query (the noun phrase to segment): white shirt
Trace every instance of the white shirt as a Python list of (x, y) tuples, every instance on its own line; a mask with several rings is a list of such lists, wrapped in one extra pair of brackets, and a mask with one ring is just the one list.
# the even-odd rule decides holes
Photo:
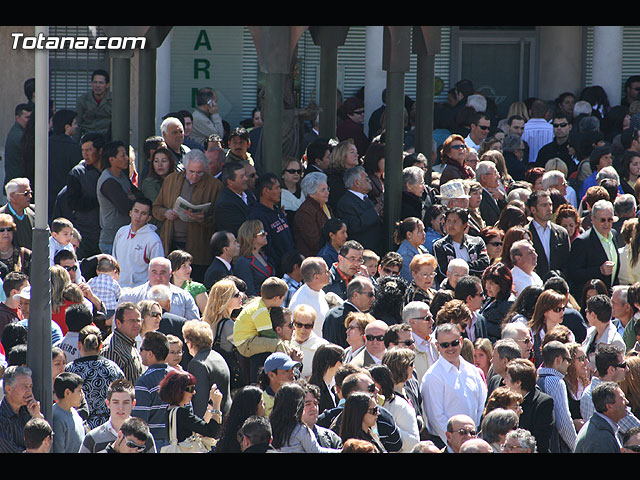
[(309, 338), (305, 342), (301, 344), (296, 341), (294, 336), (291, 340), (291, 345), (299, 349), (303, 352), (303, 358), (302, 362), (303, 366), (301, 374), (305, 379), (309, 378), (312, 372), (312, 362), (316, 351), (321, 345), (330, 343), (328, 341), (312, 332)]
[(516, 266), (511, 270), (513, 281), (513, 289), (517, 297), (526, 287), (531, 285), (538, 286), (543, 286), (543, 282), (536, 272), (534, 271), (529, 275), (520, 268)]
[(461, 243), (458, 243), (452, 240), (452, 244), (456, 253), (456, 258), (460, 258), (466, 261), (467, 262), (471, 262), (470, 258), (469, 253), (466, 247), (463, 247)]
[(548, 263), (550, 264), (550, 234), (551, 230), (548, 221), (546, 227), (544, 227), (536, 221), (532, 220), (533, 225), (540, 240), (542, 244)]
[(325, 298), (325, 294), (323, 290), (317, 292), (313, 290), (306, 284), (298, 289), (291, 299), (288, 308), (293, 312), (296, 306), (302, 304), (307, 304), (316, 310), (316, 318), (313, 331), (316, 335), (322, 338), (322, 328), (326, 315), (329, 310), (329, 306)]
[(533, 118), (525, 123), (522, 140), (528, 143), (529, 147), (529, 154), (528, 163), (532, 163), (536, 162), (539, 150), (545, 145), (554, 140), (553, 127), (549, 122), (541, 118)]
[(427, 418), (428, 430), (431, 434), (438, 435), (446, 445), (446, 426), (449, 419), (454, 415), (463, 414), (467, 415), (479, 426), (487, 396), (487, 387), (479, 372), (478, 368), (466, 361), (461, 356), (459, 369), (441, 356), (427, 372), (422, 380), (421, 391), (423, 402), (423, 410)]
[(477, 153), (479, 150), (481, 145), (480, 144), (476, 144), (471, 138), (469, 134), (465, 139), (465, 143), (469, 148), (474, 149)]

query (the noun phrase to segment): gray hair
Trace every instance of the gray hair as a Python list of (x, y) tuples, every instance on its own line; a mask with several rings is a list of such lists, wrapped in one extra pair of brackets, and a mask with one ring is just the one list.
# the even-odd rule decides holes
[(531, 191), (525, 188), (520, 188), (520, 187), (512, 190), (508, 193), (506, 198), (507, 204), (515, 200), (520, 200), (526, 203), (531, 193)]
[(608, 166), (601, 169), (596, 175), (596, 181), (598, 186), (602, 180), (606, 178), (615, 179), (619, 184), (620, 178), (618, 173), (613, 166)]
[(507, 135), (503, 141), (503, 152), (507, 152), (512, 153), (521, 148), (523, 143), (522, 138), (516, 135)]
[(343, 177), (344, 184), (347, 189), (350, 189), (358, 178), (360, 177), (362, 173), (367, 174), (363, 166), (356, 166), (346, 170)]
[(300, 271), (303, 278), (304, 283), (309, 283), (313, 281), (313, 277), (317, 274), (323, 273), (327, 268), (326, 263), (322, 257), (309, 257), (304, 259), (300, 267)]
[(460, 330), (457, 325), (455, 325), (452, 323), (444, 323), (437, 326), (435, 334), (436, 340), (441, 334), (448, 333), (452, 333), (458, 335), (460, 335)]
[(512, 360), (517, 358), (521, 358), (522, 355), (521, 350), (517, 342), (512, 338), (500, 338), (495, 344), (493, 349), (494, 355), (497, 351), (501, 359), (505, 359)]
[(168, 258), (158, 256), (153, 258), (149, 261), (149, 265), (148, 270), (150, 271), (152, 264), (161, 264), (167, 266), (171, 272), (171, 262)]
[(501, 334), (502, 339), (517, 339), (518, 333), (524, 331), (524, 332), (528, 331), (528, 327), (524, 323), (516, 321), (516, 322), (507, 323), (502, 329)]
[(581, 101), (577, 101), (574, 105), (573, 114), (575, 118), (581, 114), (585, 114), (590, 115), (592, 110), (592, 107), (589, 102), (582, 100)]
[(403, 169), (402, 174), (402, 184), (404, 188), (407, 185), (414, 185), (419, 183), (424, 182), (424, 172), (422, 168), (415, 166), (411, 166)]
[(510, 431), (516, 429), (519, 421), (518, 416), (514, 411), (509, 409), (498, 408), (489, 412), (482, 421), (481, 428), (481, 438), (490, 443), (494, 443), (500, 440), (500, 436), (505, 435)]
[(14, 385), (19, 377), (23, 376), (27, 376), (32, 377), (32, 371), (29, 367), (23, 366), (17, 366), (13, 365), (15, 366), (10, 366), (5, 370), (3, 378), (3, 390), (6, 396), (6, 387)]
[(607, 382), (603, 382), (596, 386), (592, 391), (592, 397), (594, 408), (598, 413), (605, 413), (607, 409), (607, 405), (615, 403), (615, 399), (616, 391), (621, 387), (615, 382), (609, 381)]
[(614, 211), (617, 216), (625, 216), (634, 213), (637, 207), (636, 200), (635, 196), (630, 194), (624, 194), (617, 196), (614, 202)]
[(159, 284), (148, 289), (147, 295), (147, 299), (157, 302), (171, 301), (172, 297), (172, 293), (170, 287), (166, 285)]
[(191, 162), (201, 163), (203, 167), (206, 171), (206, 169), (209, 163), (209, 159), (204, 152), (198, 149), (193, 149), (184, 154), (182, 159), (182, 163), (185, 170), (186, 170)]
[(412, 301), (405, 305), (402, 311), (402, 319), (404, 323), (409, 324), (411, 319), (419, 315), (421, 311), (429, 311), (429, 306), (427, 303), (420, 301)]
[(327, 184), (327, 177), (324, 173), (318, 172), (313, 172), (304, 176), (302, 180), (300, 185), (302, 193), (306, 197), (315, 194), (320, 186), (323, 184)]
[(453, 258), (449, 263), (447, 267), (447, 273), (450, 273), (454, 267), (461, 267), (466, 269), (466, 270), (468, 274), (469, 269), (469, 265), (468, 264), (464, 259), (458, 258)]
[(473, 94), (468, 97), (466, 106), (473, 108), (477, 112), (485, 112), (487, 108), (487, 100), (483, 95), (479, 94)]
[(524, 246), (531, 246), (531, 241), (524, 239), (514, 242), (512, 245), (509, 252), (510, 258), (513, 264), (515, 265), (515, 257), (524, 255), (523, 254), (522, 250)]
[(355, 293), (360, 293), (364, 290), (365, 286), (370, 285), (373, 287), (373, 284), (369, 278), (359, 275), (355, 275), (349, 282), (347, 286), (347, 299), (352, 298)]
[(596, 217), (600, 211), (604, 211), (605, 210), (609, 211), (613, 214), (615, 210), (613, 204), (607, 200), (602, 199), (595, 202), (592, 207), (591, 212), (592, 218)]
[(21, 178), (16, 178), (9, 180), (5, 186), (5, 190), (7, 197), (14, 193), (18, 191), (21, 186), (29, 186), (30, 182), (28, 178), (20, 177)]
[(612, 287), (612, 293), (614, 296), (616, 292), (620, 292), (621, 296), (621, 300), (623, 300), (625, 304), (629, 303), (628, 298), (628, 293), (630, 285), (617, 285)]
[(475, 174), (476, 172), (476, 181), (480, 181), (482, 175), (490, 174), (492, 172), (497, 170), (496, 164), (493, 162), (488, 160), (484, 160), (479, 162), (476, 167)]
[(565, 180), (565, 175), (561, 171), (557, 170), (552, 170), (544, 173), (542, 179), (542, 190), (548, 190), (551, 188), (555, 187), (560, 184)]
[(537, 445), (536, 440), (532, 433), (525, 429), (521, 428), (518, 428), (509, 432), (508, 432), (505, 438), (505, 443), (512, 439), (516, 439), (521, 448), (530, 450), (532, 453), (536, 453), (536, 447)]
[(166, 134), (169, 126), (181, 126), (182, 128), (182, 124), (179, 119), (178, 119), (174, 117), (167, 117), (161, 124), (160, 128), (162, 135)]

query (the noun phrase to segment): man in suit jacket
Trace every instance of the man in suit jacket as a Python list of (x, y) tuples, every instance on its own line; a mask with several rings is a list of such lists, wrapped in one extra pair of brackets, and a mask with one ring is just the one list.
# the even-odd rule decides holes
[(225, 230), (236, 235), (239, 227), (246, 220), (250, 207), (255, 197), (248, 193), (249, 186), (248, 179), (243, 164), (239, 162), (226, 162), (222, 169), (220, 177), (224, 187), (214, 205), (214, 213), (216, 221), (215, 230), (218, 231)]
[(522, 358), (522, 353), (519, 344), (512, 338), (506, 338), (497, 340), (494, 346), (491, 362), (493, 375), (487, 378), (487, 388), (488, 386), (487, 399), (495, 389), (501, 386), (505, 386), (504, 379), (507, 365), (511, 360)]
[(519, 427), (528, 430), (535, 436), (538, 453), (548, 453), (551, 434), (555, 427), (554, 404), (553, 398), (549, 395), (544, 393), (536, 384), (537, 374), (535, 366), (531, 361), (520, 358), (508, 362), (505, 369), (505, 385), (511, 390), (523, 395), (522, 410), (519, 421)]
[(232, 261), (239, 253), (239, 244), (234, 234), (226, 231), (218, 231), (212, 235), (210, 245), (213, 259), (206, 271), (203, 282), (208, 291), (214, 283), (227, 276), (234, 274), (233, 270)]
[(527, 201), (527, 206), (529, 213), (533, 218), (527, 227), (530, 233), (533, 245), (539, 258), (535, 270), (543, 280), (550, 270), (558, 271), (566, 278), (568, 274), (570, 245), (567, 229), (552, 222), (553, 207), (549, 192), (542, 190), (538, 190), (531, 193)]
[(479, 207), (481, 216), (486, 225), (493, 226), (498, 220), (501, 212), (506, 204), (505, 195), (499, 188), (499, 173), (494, 163), (490, 161), (480, 161), (476, 168), (476, 180), (483, 186), (482, 195), (482, 199)]
[(614, 241), (615, 233), (612, 228), (614, 212), (613, 204), (606, 200), (599, 200), (592, 205), (591, 215), (593, 219), (593, 226), (574, 240), (570, 251), (569, 272), (572, 294), (577, 297), (581, 292), (584, 285), (590, 280), (595, 278), (603, 281), (609, 290), (618, 283), (618, 276), (620, 261), (619, 254)]
[(345, 322), (346, 317), (352, 312), (366, 312), (370, 309), (375, 297), (375, 290), (373, 284), (370, 279), (363, 276), (355, 276), (349, 283), (347, 287), (347, 300), (342, 304), (333, 308), (327, 313), (322, 329), (322, 334), (324, 339), (348, 349), (349, 345), (346, 339), (347, 333)]
[(473, 343), (478, 338), (488, 338), (486, 319), (479, 312), (485, 297), (481, 280), (478, 276), (467, 275), (458, 279), (454, 292), (454, 298), (464, 301), (467, 306), (472, 313), (472, 319), (466, 329), (466, 335)]
[(383, 237), (383, 220), (381, 214), (382, 208), (380, 204), (374, 204), (367, 196), (372, 187), (370, 179), (362, 166), (348, 168), (344, 175), (344, 183), (347, 189), (346, 193), (341, 197), (337, 204), (336, 216), (346, 222), (349, 239), (356, 240), (366, 249), (370, 249), (374, 251), (380, 251)]
[(383, 320), (374, 320), (365, 327), (365, 345), (361, 352), (353, 358), (353, 359), (350, 363), (355, 366), (363, 368), (380, 362), (386, 350), (384, 339), (385, 334), (388, 329), (388, 325)]
[(628, 402), (618, 384), (614, 382), (602, 382), (591, 392), (594, 405), (596, 411), (582, 428), (578, 435), (576, 444), (575, 453), (620, 453), (621, 446), (616, 436), (618, 428), (618, 422), (626, 416)]

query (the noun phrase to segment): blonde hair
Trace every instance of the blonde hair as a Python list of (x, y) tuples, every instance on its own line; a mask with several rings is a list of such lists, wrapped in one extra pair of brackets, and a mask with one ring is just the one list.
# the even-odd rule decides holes
[(293, 312), (293, 320), (295, 321), (302, 317), (305, 318), (312, 319), (315, 325), (315, 323), (317, 316), (316, 310), (312, 306), (305, 304), (301, 304), (296, 306)]
[(235, 283), (231, 280), (227, 279), (222, 279), (214, 284), (211, 288), (206, 306), (201, 319), (208, 324), (214, 333), (219, 321), (225, 318), (229, 315), (229, 303), (238, 290)]
[(14, 220), (12, 216), (8, 214), (0, 214), (0, 225), (5, 226), (10, 226), (14, 228), (15, 230), (16, 226), (16, 225)]
[(206, 323), (199, 320), (189, 320), (183, 325), (182, 330), (184, 339), (192, 344), (198, 350), (205, 348), (211, 348), (213, 344), (213, 334), (209, 325)]
[(252, 220), (247, 220), (241, 224), (238, 230), (237, 239), (240, 245), (240, 256), (247, 256), (251, 255), (254, 247), (254, 240), (260, 231), (264, 230), (262, 222), (256, 218)]
[(51, 295), (52, 313), (58, 313), (65, 300), (64, 301), (63, 293), (65, 289), (71, 282), (69, 274), (62, 266), (58, 265), (50, 266), (51, 288)]
[(352, 139), (347, 139), (337, 144), (333, 149), (330, 154), (329, 168), (341, 169), (344, 170), (345, 168), (344, 161), (347, 155), (348, 150), (351, 145), (356, 145)]

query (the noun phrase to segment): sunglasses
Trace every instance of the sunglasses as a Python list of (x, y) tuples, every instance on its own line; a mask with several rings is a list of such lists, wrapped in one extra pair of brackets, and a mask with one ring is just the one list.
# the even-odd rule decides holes
[(140, 445), (136, 443), (131, 440), (126, 440), (125, 445), (129, 448), (135, 449), (140, 452), (142, 452), (146, 447), (146, 445)]
[(560, 306), (562, 307), (557, 307), (552, 309), (554, 312), (559, 313), (563, 312), (565, 310), (565, 306)]
[(399, 271), (392, 270), (388, 268), (384, 267), (383, 266), (382, 271), (386, 274), (391, 276), (395, 276), (399, 275)]
[(194, 385), (190, 385), (185, 387), (184, 391), (188, 393), (195, 393), (196, 389), (196, 386)]
[(462, 340), (458, 339), (451, 342), (445, 342), (439, 343), (440, 347), (444, 349), (446, 349), (450, 347), (456, 347), (460, 345), (461, 341)]
[(377, 341), (382, 342), (384, 339), (384, 335), (365, 335), (366, 340), (369, 341)]
[(77, 271), (77, 265), (72, 265), (74, 266), (63, 266), (64, 269), (69, 272), (70, 271)]
[(32, 196), (32, 194), (33, 194), (31, 190), (27, 190), (24, 192), (16, 192), (17, 195)]
[(374, 406), (376, 407), (369, 408), (366, 412), (372, 415), (376, 416), (379, 414), (379, 410), (378, 406)]
[(367, 386), (367, 391), (370, 393), (374, 393), (376, 389), (376, 387), (375, 383), (372, 383)]
[(489, 130), (490, 128), (490, 126), (481, 126), (479, 125), (476, 127), (484, 131), (485, 130)]
[(562, 122), (564, 123), (553, 124), (553, 127), (556, 128), (563, 128), (567, 126), (569, 124), (566, 122)]
[(623, 362), (614, 366), (616, 367), (614, 368), (618, 368), (625, 369), (627, 368), (627, 362)]
[(13, 232), (14, 230), (14, 228), (12, 227), (0, 227), (0, 232)]
[(302, 174), (302, 169), (285, 169), (285, 172), (293, 175), (294, 174)]
[(361, 295), (365, 295), (370, 298), (372, 298), (376, 295), (375, 294), (374, 292), (360, 292)]
[(407, 340), (398, 342), (399, 345), (405, 345), (405, 346), (409, 347), (415, 343), (415, 340), (411, 339), (409, 339)]
[(640, 453), (640, 445), (629, 445), (627, 446), (623, 446), (624, 449), (630, 450), (636, 453)]
[(496, 241), (492, 242), (488, 242), (488, 244), (494, 247), (501, 247), (503, 246), (503, 242), (499, 241)]
[(473, 429), (467, 429), (461, 428), (450, 433), (457, 433), (462, 436), (469, 436), (474, 437), (477, 435), (477, 431)]
[(304, 328), (308, 330), (312, 329), (313, 328), (313, 324), (304, 324), (299, 322), (295, 322), (294, 324), (296, 328)]
[(452, 145), (451, 148), (455, 150), (466, 149), (467, 149), (467, 145), (457, 144), (456, 145)]

